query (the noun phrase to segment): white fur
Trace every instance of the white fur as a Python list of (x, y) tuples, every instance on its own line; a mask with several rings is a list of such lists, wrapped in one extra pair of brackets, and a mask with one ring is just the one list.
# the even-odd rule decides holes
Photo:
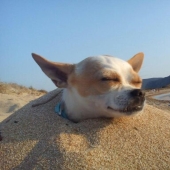
[(32, 55), (34, 59), (41, 68), (44, 73), (54, 82), (57, 87), (64, 88), (64, 92), (62, 98), (63, 102), (65, 105), (65, 110), (70, 120), (77, 121), (83, 120), (88, 118), (107, 117), (114, 117), (134, 114), (142, 110), (144, 103), (144, 93), (139, 89), (141, 85), (141, 80), (137, 73), (140, 69), (143, 61), (144, 53), (138, 53), (127, 62), (120, 59), (114, 57), (108, 56), (89, 57), (79, 63), (74, 65), (70, 64), (53, 62), (49, 61), (42, 57), (38, 55), (33, 53)]
[[(94, 95), (86, 97), (82, 97), (74, 87), (70, 87), (64, 90), (63, 99), (64, 102), (66, 107), (68, 116), (71, 120), (78, 121), (89, 118), (102, 117), (117, 117), (122, 116), (122, 112), (121, 115), (119, 111), (125, 108), (128, 102), (128, 90), (132, 90), (136, 88), (134, 86), (129, 84), (129, 81), (132, 75), (130, 74), (132, 69), (132, 66), (127, 62), (117, 58), (105, 56), (99, 56), (97, 57), (90, 57), (85, 60), (89, 60), (92, 62), (96, 63), (100, 63), (104, 69), (108, 69), (109, 70), (114, 71), (120, 75), (122, 80), (122, 85), (117, 87), (113, 86), (107, 93), (100, 95)], [(86, 64), (84, 59), (83, 62), (78, 63), (76, 66), (76, 74), (79, 75), (86, 69)], [(99, 75), (100, 75), (102, 70), (97, 70), (99, 71), (95, 73)], [(114, 110), (108, 110), (108, 106), (114, 108)]]

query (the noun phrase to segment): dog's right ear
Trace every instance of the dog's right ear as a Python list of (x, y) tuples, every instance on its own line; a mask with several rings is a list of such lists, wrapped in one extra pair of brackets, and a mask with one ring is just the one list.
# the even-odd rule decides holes
[(139, 72), (140, 69), (142, 65), (144, 57), (144, 53), (141, 52), (137, 54), (130, 59), (129, 58), (128, 62), (132, 67), (134, 71)]
[(45, 74), (50, 78), (57, 87), (62, 88), (66, 88), (68, 84), (67, 83), (68, 77), (74, 69), (74, 65), (72, 64), (61, 63), (53, 62), (47, 60), (39, 55), (38, 55), (34, 53), (32, 53), (32, 56), (33, 58), (40, 67)]

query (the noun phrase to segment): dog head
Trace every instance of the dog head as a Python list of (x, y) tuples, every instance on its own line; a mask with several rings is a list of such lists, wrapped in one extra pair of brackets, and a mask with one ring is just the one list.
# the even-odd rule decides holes
[[(131, 60), (126, 61), (113, 57), (105, 55), (100, 56), (96, 57), (89, 57), (77, 64), (70, 64), (53, 62), (49, 61), (42, 57), (36, 54), (32, 54), (33, 58), (41, 68), (44, 73), (52, 80), (57, 87), (62, 88), (66, 88), (69, 95), (65, 98), (68, 112), (70, 107), (71, 112), (76, 112), (76, 108), (80, 108), (79, 111), (83, 109), (90, 113), (96, 117), (102, 116), (107, 117), (112, 117), (126, 115), (131, 115), (137, 113), (143, 109), (145, 98), (145, 94), (140, 89), (142, 84), (142, 80), (138, 74), (143, 62), (144, 55), (143, 53), (139, 53), (130, 59)], [(78, 105), (74, 108), (69, 106), (72, 100)]]

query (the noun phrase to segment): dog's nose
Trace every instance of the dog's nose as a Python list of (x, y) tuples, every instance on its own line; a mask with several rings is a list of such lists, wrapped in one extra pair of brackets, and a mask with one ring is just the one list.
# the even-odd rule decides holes
[(134, 89), (136, 90), (132, 90), (130, 93), (131, 96), (134, 97), (144, 97), (145, 96), (145, 92), (144, 92), (140, 89)]

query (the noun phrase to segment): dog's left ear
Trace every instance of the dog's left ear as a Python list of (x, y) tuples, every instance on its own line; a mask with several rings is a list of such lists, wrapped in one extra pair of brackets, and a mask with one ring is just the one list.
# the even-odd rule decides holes
[(34, 53), (32, 53), (32, 56), (36, 62), (40, 67), (45, 74), (50, 78), (57, 87), (62, 88), (66, 88), (68, 84), (67, 83), (68, 77), (69, 75), (69, 73), (70, 75), (74, 68), (74, 65), (72, 64), (61, 63), (53, 62), (47, 60), (39, 55), (38, 55)]
[(130, 59), (129, 58), (128, 62), (132, 67), (134, 71), (139, 72), (140, 69), (142, 65), (144, 57), (144, 53), (140, 52), (142, 53), (139, 53), (134, 56)]

